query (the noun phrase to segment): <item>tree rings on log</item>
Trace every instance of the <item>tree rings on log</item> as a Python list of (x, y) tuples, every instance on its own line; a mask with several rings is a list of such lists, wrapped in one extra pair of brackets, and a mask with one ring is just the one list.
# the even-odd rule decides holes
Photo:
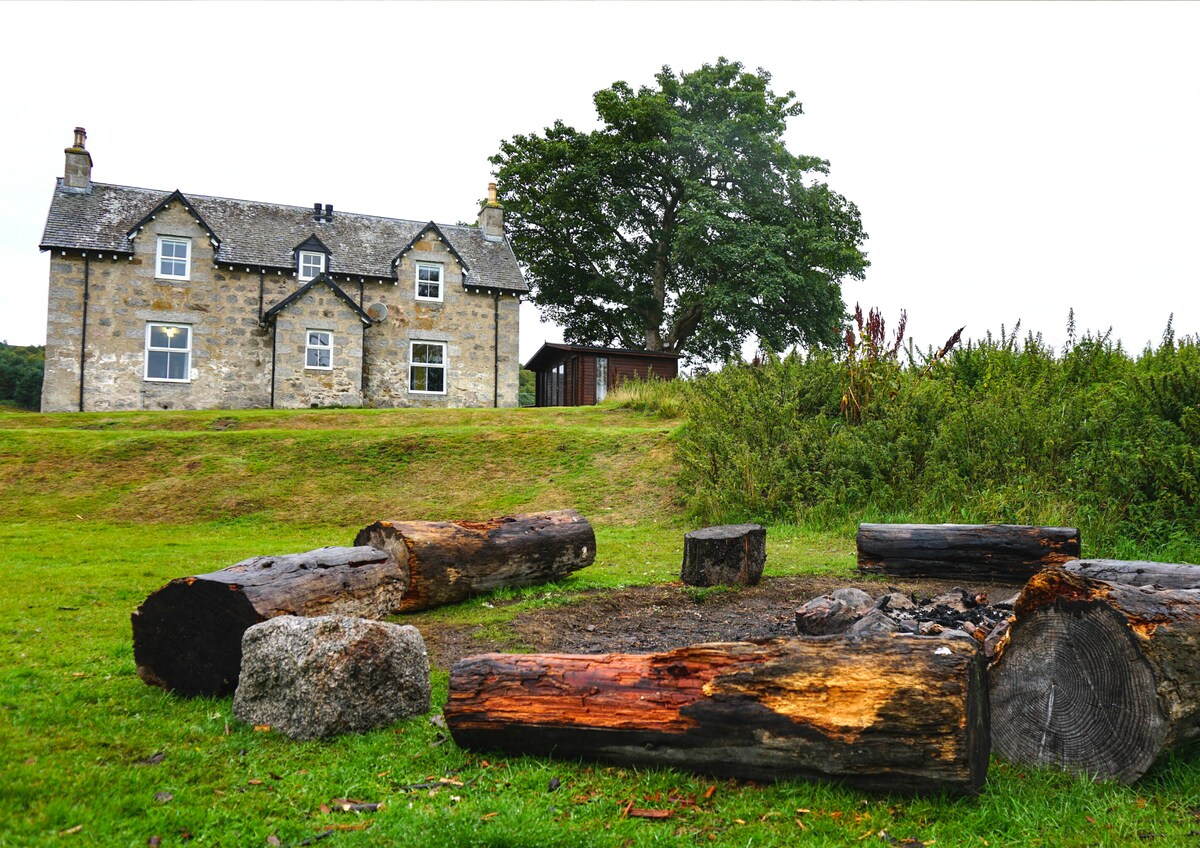
[(990, 740), (984, 662), (973, 639), (885, 636), (858, 640), (793, 638), (759, 642), (702, 644), (654, 655), (482, 655), (459, 660), (452, 668), (445, 718), (456, 743), (467, 748), (671, 767), (747, 780), (827, 779), (874, 791), (974, 793), (981, 787), (987, 770)]
[(1155, 586), (1159, 588), (1191, 589), (1200, 587), (1200, 565), (1178, 564), (1144, 561), (1129, 561), (1106, 559), (1084, 559), (1070, 561), (1064, 566), (1066, 570), (1094, 579), (1137, 586)]
[(1062, 569), (1050, 569), (1029, 580), (1016, 604), (1016, 618), (990, 672), (994, 746), (997, 753), (1017, 764), (1037, 766), (1050, 765), (1094, 777), (1130, 783), (1145, 774), (1163, 755), (1200, 737), (1200, 665), (1195, 661), (1200, 644), (1200, 590), (1158, 589), (1097, 581)]
[(751, 586), (759, 583), (766, 561), (766, 530), (756, 523), (714, 526), (685, 533), (681, 579), (686, 584), (703, 587), (719, 585)]
[(925, 577), (1022, 583), (1044, 568), (1062, 565), (1080, 555), (1080, 535), (1076, 528), (1014, 525), (961, 525), (873, 524), (860, 524), (857, 536), (858, 568), (861, 572), (910, 577)]
[(370, 547), (329, 547), (298, 554), (254, 557), (213, 573), (176, 579), (150, 595), (131, 616), (134, 658), (139, 676), (147, 683), (186, 696), (220, 696), (236, 690), (241, 661), (243, 632), (251, 626), (279, 615), (317, 616), (335, 613), (373, 619), (384, 618), (398, 607), (405, 589), (404, 574), (389, 553)]
[(594, 562), (596, 547), (595, 535), (589, 521), (574, 509), (502, 517), (481, 522), (378, 521), (358, 532), (354, 544), (374, 546), (390, 552), (402, 568), (407, 589), (396, 611), (409, 612), (456, 602), (502, 587), (533, 585), (559, 579)]

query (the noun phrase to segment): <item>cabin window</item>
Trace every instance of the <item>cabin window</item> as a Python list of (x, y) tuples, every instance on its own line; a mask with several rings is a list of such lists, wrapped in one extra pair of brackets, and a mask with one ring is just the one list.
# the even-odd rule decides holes
[(318, 252), (301, 251), (299, 255), (299, 266), (298, 279), (301, 281), (309, 281), (315, 278), (325, 271), (325, 262), (326, 258), (325, 254)]
[(415, 296), (417, 300), (432, 301), (443, 301), (442, 283), (443, 279), (443, 266), (438, 263), (416, 263), (416, 270), (417, 275)]
[(332, 334), (327, 330), (306, 330), (306, 369), (332, 370)]
[(149, 381), (190, 382), (191, 327), (187, 325), (156, 323), (148, 323), (146, 329), (145, 352), (145, 368), (144, 379)]
[(190, 239), (184, 238), (160, 236), (158, 242), (156, 268), (156, 274), (157, 278), (185, 280), (190, 279)]
[(409, 391), (415, 393), (446, 394), (446, 344), (438, 342), (427, 342), (413, 341), (410, 345), (410, 364)]
[(598, 403), (602, 401), (606, 398), (608, 385), (608, 357), (596, 357), (596, 402)]

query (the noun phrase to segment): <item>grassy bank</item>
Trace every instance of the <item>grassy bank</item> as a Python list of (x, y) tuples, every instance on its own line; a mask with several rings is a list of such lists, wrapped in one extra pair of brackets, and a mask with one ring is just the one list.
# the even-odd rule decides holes
[[(633, 411), (600, 410), (215, 412), (47, 415), (0, 414), (0, 780), (0, 846), (59, 845), (143, 846), (160, 836), (162, 845), (293, 845), (335, 828), (319, 845), (791, 845), (902, 844), (906, 838), (942, 845), (1121, 845), (1142, 840), (1181, 845), (1200, 829), (1200, 767), (1175, 762), (1132, 789), (995, 764), (982, 797), (964, 800), (880, 798), (815, 784), (750, 785), (678, 774), (460, 752), (425, 716), (361, 736), (300, 744), (235, 722), (229, 698), (185, 700), (148, 688), (134, 674), (128, 614), (169, 578), (221, 568), (247, 556), (349, 543), (358, 528), (378, 518), (475, 518), (515, 511), (575, 506), (589, 516), (598, 531), (598, 563), (549, 588), (509, 594), (519, 608), (568, 600), (581, 589), (668, 582), (678, 576), (681, 536), (689, 526), (676, 483), (679, 422)], [(769, 534), (769, 575), (851, 569), (852, 535), (779, 524)], [(516, 610), (473, 601), (435, 613), (441, 619), (502, 625)], [(322, 810), (333, 798), (385, 803), (385, 810), (364, 815)], [(669, 819), (643, 820), (622, 813), (632, 806), (672, 811)], [(434, 670), (435, 713), (446, 696), (446, 669)], [(445, 778), (438, 789), (408, 787)]]

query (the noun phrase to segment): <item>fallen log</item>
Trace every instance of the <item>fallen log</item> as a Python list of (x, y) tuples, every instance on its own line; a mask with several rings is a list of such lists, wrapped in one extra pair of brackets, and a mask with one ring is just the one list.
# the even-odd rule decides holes
[(498, 518), (483, 522), (378, 521), (358, 532), (354, 545), (368, 545), (390, 552), (400, 565), (407, 588), (396, 612), (409, 612), (455, 602), (502, 587), (531, 585), (559, 579), (594, 562), (596, 545), (594, 532), (587, 519), (573, 509)]
[(1097, 581), (1063, 569), (1050, 569), (1035, 576), (1025, 586), (1015, 606), (1015, 621), (990, 670), (993, 741), (996, 752), (1015, 763), (1032, 766), (1051, 765), (1097, 778), (1131, 783), (1143, 775), (1166, 754), (1200, 738), (1200, 665), (1195, 661), (1200, 644), (1200, 590), (1160, 589)]
[(684, 554), (680, 577), (685, 584), (702, 587), (721, 585), (753, 586), (761, 579), (766, 559), (766, 530), (759, 524), (740, 524), (708, 527), (686, 533), (684, 537)]
[(139, 676), (147, 683), (186, 696), (217, 696), (229, 694), (236, 689), (242, 654), (241, 637), (248, 627), (279, 615), (317, 616), (336, 613), (372, 619), (384, 618), (398, 607), (405, 589), (404, 573), (390, 553), (370, 547), (328, 547), (297, 554), (253, 557), (216, 572), (173, 580), (149, 596), (132, 615), (134, 657)]
[(988, 764), (989, 730), (983, 660), (973, 640), (891, 636), (858, 640), (831, 638), (701, 644), (655, 655), (481, 655), (460, 660), (452, 667), (445, 719), (456, 743), (467, 748), (670, 767), (748, 780), (827, 779), (875, 791), (976, 793), (982, 785)]
[(1070, 560), (1063, 567), (1068, 571), (1099, 580), (1137, 586), (1155, 586), (1161, 588), (1189, 589), (1200, 588), (1200, 565), (1178, 564), (1144, 561), (1129, 561), (1105, 559)]
[(1062, 564), (1080, 556), (1080, 535), (1076, 528), (1011, 525), (963, 525), (869, 524), (860, 524), (857, 536), (858, 568), (861, 572), (910, 577), (931, 577), (951, 579), (970, 578), (991, 582), (1023, 582), (1044, 568)]

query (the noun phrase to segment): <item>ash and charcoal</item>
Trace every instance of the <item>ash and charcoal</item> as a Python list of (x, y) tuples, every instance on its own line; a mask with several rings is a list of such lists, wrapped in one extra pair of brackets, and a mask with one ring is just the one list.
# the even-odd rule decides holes
[(810, 636), (841, 635), (848, 637), (860, 637), (897, 632), (925, 635), (962, 635), (974, 639), (990, 658), (1009, 627), (1016, 595), (990, 605), (987, 593), (973, 593), (956, 586), (931, 598), (905, 593), (889, 586), (889, 591), (875, 598), (858, 588), (843, 588), (810, 600), (796, 611), (795, 620), (797, 633)]

